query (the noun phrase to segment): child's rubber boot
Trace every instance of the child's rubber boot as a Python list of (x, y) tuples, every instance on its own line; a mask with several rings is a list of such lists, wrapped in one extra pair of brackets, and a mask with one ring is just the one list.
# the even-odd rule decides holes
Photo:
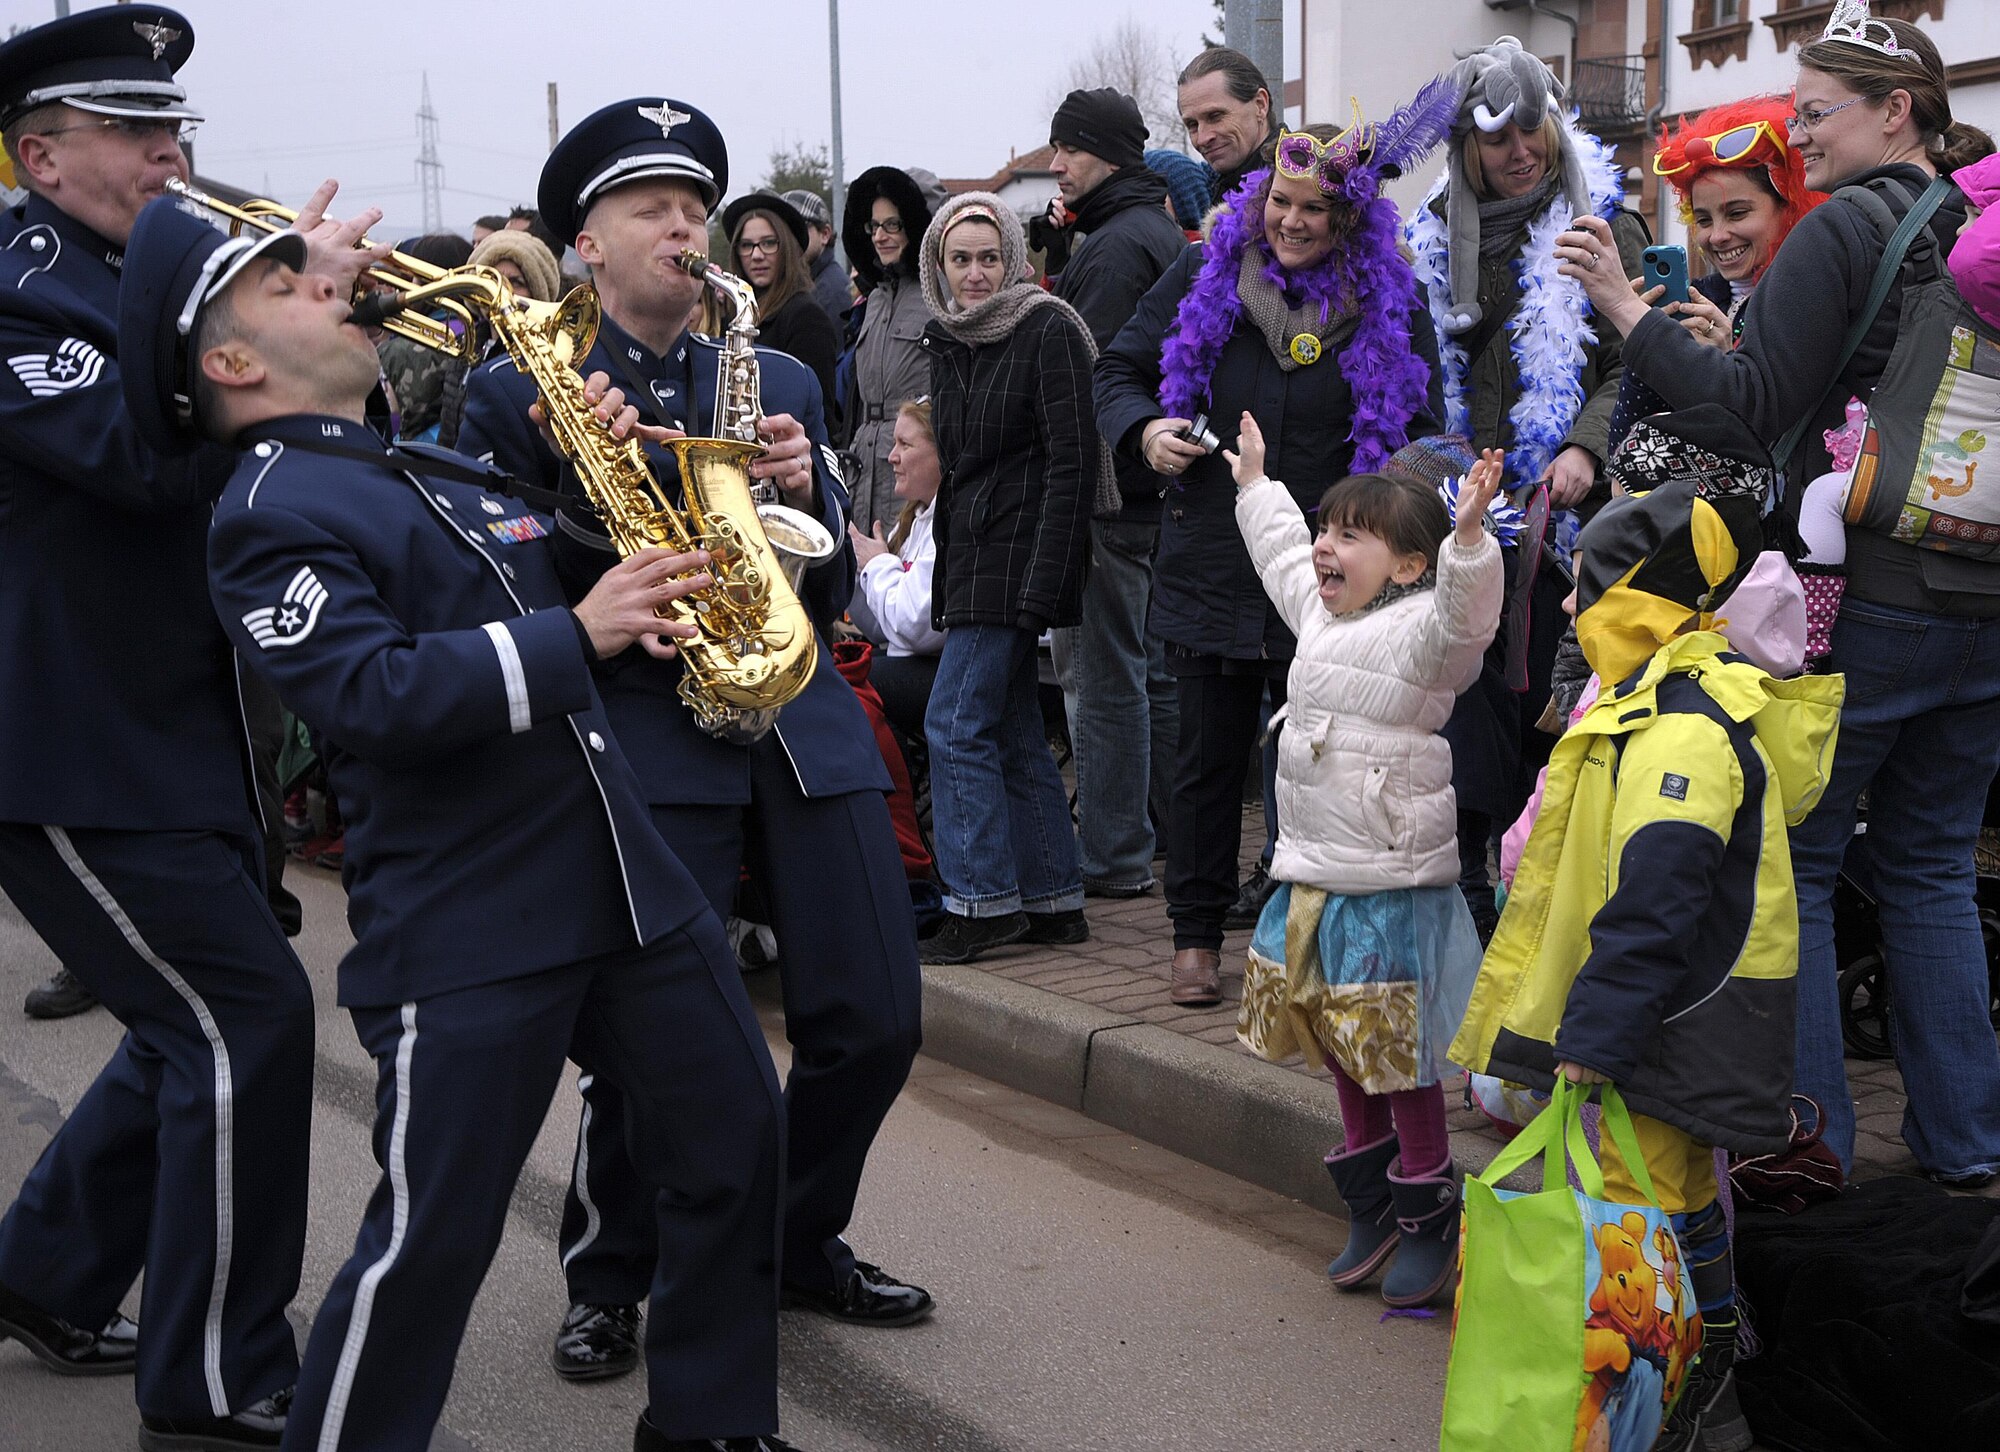
[(1393, 1135), (1355, 1149), (1346, 1148), (1325, 1157), (1324, 1163), (1349, 1211), (1350, 1233), (1344, 1252), (1329, 1264), (1325, 1273), (1340, 1290), (1355, 1290), (1372, 1277), (1395, 1251), (1398, 1237), (1387, 1173), (1398, 1152), (1398, 1140)]
[(1382, 1298), (1390, 1307), (1402, 1309), (1427, 1305), (1440, 1297), (1451, 1283), (1458, 1269), (1461, 1187), (1458, 1169), (1450, 1160), (1430, 1174), (1411, 1178), (1402, 1176), (1400, 1159), (1388, 1171), (1387, 1177), (1397, 1218), (1399, 1245), (1397, 1256), (1382, 1284)]
[(1738, 1327), (1733, 1318), (1726, 1322), (1704, 1322), (1701, 1351), (1681, 1396), (1654, 1446), (1654, 1452), (1747, 1452), (1755, 1440), (1737, 1398), (1733, 1373)]

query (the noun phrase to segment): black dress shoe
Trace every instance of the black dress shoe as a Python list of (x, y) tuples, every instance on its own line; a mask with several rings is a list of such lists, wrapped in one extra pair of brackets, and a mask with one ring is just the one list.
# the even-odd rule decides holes
[(640, 1359), (640, 1309), (638, 1305), (597, 1305), (578, 1303), (570, 1305), (553, 1346), (552, 1365), (557, 1374), (568, 1380), (583, 1381), (614, 1378), (625, 1374), (637, 1367)]
[(77, 1015), (96, 1007), (99, 1001), (89, 988), (85, 987), (66, 967), (60, 969), (46, 982), (28, 993), (23, 1004), (24, 1011), (31, 1019), (54, 1020)]
[(4, 1286), (0, 1286), (0, 1340), (17, 1339), (54, 1373), (70, 1376), (95, 1376), (129, 1374), (134, 1370), (137, 1341), (137, 1325), (116, 1314), (102, 1332), (88, 1332), (42, 1311)]
[(635, 1430), (634, 1452), (798, 1452), (797, 1447), (772, 1435), (715, 1439), (669, 1439), (651, 1423), (647, 1414), (642, 1413)]
[(1089, 927), (1082, 908), (1049, 912), (1027, 913), (1028, 929), (1021, 942), (1033, 944), (1072, 945), (1088, 941), (1090, 936)]
[(789, 1284), (784, 1287), (784, 1303), (813, 1310), (837, 1320), (880, 1327), (901, 1327), (930, 1316), (935, 1304), (929, 1293), (920, 1287), (899, 1282), (874, 1265), (858, 1261), (843, 1286), (833, 1291), (820, 1291)]
[(1269, 874), (1268, 867), (1260, 862), (1249, 878), (1244, 881), (1235, 902), (1226, 912), (1223, 925), (1226, 931), (1251, 930), (1255, 928), (1266, 902), (1278, 886)]
[(971, 962), (987, 950), (1021, 941), (1029, 932), (1029, 915), (1021, 911), (996, 916), (969, 917), (949, 912), (937, 932), (918, 941), (920, 962), (939, 964), (961, 964)]
[(138, 1440), (142, 1452), (236, 1452), (240, 1449), (270, 1448), (280, 1446), (294, 1389), (288, 1387), (228, 1417), (165, 1418), (142, 1414)]

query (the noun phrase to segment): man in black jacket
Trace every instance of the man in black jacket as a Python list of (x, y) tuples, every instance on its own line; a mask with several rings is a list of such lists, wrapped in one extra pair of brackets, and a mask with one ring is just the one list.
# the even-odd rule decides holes
[[(1148, 807), (1164, 822), (1177, 722), (1175, 690), (1158, 639), (1148, 639), (1145, 628), (1164, 482), (1141, 462), (1121, 456), (1116, 467), (1124, 507), (1116, 518), (1091, 521), (1091, 567), (1086, 578), (1083, 625), (1055, 632), (1055, 661), (1064, 687), (1078, 772), (1081, 868), (1087, 894), (1129, 897), (1151, 889), (1155, 841)], [(1134, 100), (1112, 89), (1073, 91), (1057, 110), (1050, 131), (1056, 154), (1050, 164), (1072, 220), (1070, 256), (1053, 289), (1079, 312), (1100, 350), (1105, 347), (1134, 313), (1139, 300), (1188, 244), (1166, 209), (1167, 183), (1142, 164), (1147, 130)]]

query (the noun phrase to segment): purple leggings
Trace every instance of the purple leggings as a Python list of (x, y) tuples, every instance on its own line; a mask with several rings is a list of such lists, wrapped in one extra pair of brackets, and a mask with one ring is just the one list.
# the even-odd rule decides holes
[(1450, 1161), (1450, 1153), (1442, 1085), (1430, 1085), (1383, 1095), (1367, 1093), (1329, 1054), (1324, 1061), (1334, 1077), (1347, 1148), (1354, 1149), (1374, 1144), (1394, 1133), (1399, 1142), (1400, 1176), (1413, 1179), (1441, 1171)]

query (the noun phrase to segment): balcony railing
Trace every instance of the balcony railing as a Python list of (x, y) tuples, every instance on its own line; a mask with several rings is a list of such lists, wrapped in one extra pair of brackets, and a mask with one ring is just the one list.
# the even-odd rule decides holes
[(1646, 111), (1645, 90), (1646, 76), (1644, 56), (1631, 55), (1577, 60), (1575, 68), (1575, 83), (1572, 98), (1580, 110), (1582, 123), (1587, 128), (1615, 129), (1642, 125)]

